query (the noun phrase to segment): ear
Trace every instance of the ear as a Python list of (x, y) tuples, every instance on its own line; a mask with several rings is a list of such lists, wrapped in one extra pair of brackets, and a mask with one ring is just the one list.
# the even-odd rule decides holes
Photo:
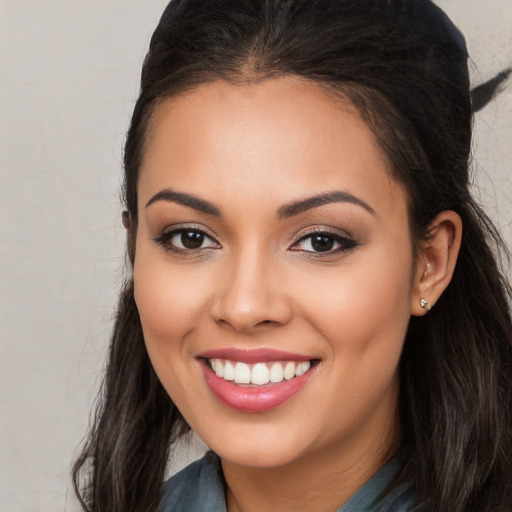
[(122, 221), (123, 225), (126, 230), (127, 234), (127, 246), (128, 254), (132, 267), (133, 267), (135, 255), (135, 228), (133, 220), (129, 212), (124, 210), (122, 213)]
[(420, 242), (416, 258), (416, 265), (413, 289), (411, 297), (411, 315), (421, 316), (427, 313), (430, 308), (434, 306), (452, 279), (461, 243), (462, 229), (462, 222), (458, 214), (450, 210), (440, 212), (429, 226), (429, 234), (428, 239)]
[(130, 230), (131, 224), (131, 220), (129, 212), (125, 210), (125, 211), (122, 212), (122, 221), (124, 228), (128, 231)]

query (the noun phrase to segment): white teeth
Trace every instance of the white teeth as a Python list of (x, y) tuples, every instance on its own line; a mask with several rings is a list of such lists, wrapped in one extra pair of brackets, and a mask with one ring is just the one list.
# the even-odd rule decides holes
[(242, 362), (234, 362), (217, 358), (209, 360), (213, 372), (219, 377), (229, 381), (234, 381), (239, 384), (243, 384), (264, 385), (270, 382), (275, 383), (283, 382), (283, 379), (289, 380), (302, 375), (310, 369), (311, 365), (310, 361), (299, 362), (299, 363), (293, 361), (268, 363), (262, 362), (250, 365)]
[(296, 364), (292, 362), (288, 362), (285, 367), (284, 370), (284, 378), (287, 380), (291, 380), (295, 375), (296, 368)]
[(270, 369), (270, 381), (274, 383), (277, 383), (282, 381), (284, 377), (283, 366), (279, 363), (274, 363)]
[(308, 371), (310, 367), (310, 363), (309, 361), (305, 361), (298, 364), (296, 370), (295, 369), (295, 374), (296, 376), (300, 376), (307, 372)]
[(224, 375), (224, 365), (222, 365), (222, 362), (218, 359), (214, 359), (211, 361), (212, 367), (212, 368), (218, 377), (223, 377)]
[(235, 380), (235, 375), (234, 366), (230, 361), (226, 361), (224, 367), (224, 373), (223, 378), (226, 380), (231, 381)]
[(267, 384), (270, 380), (270, 372), (267, 366), (263, 363), (256, 363), (251, 372), (251, 384), (262, 385)]
[(246, 364), (241, 362), (237, 362), (234, 369), (234, 379), (236, 383), (245, 384), (249, 384), (251, 381), (251, 372), (250, 367)]

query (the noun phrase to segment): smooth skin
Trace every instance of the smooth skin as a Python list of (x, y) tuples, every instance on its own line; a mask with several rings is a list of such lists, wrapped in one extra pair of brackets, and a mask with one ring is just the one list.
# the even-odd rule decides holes
[[(426, 298), (433, 306), (451, 279), (460, 243), (461, 221), (453, 211), (442, 212), (432, 225), (432, 238), (421, 243), (410, 239), (406, 193), (391, 176), (388, 162), (370, 129), (350, 104), (301, 79), (287, 77), (238, 86), (216, 81), (159, 104), (152, 118), (138, 184), (139, 203), (134, 270), (135, 295), (149, 356), (163, 385), (194, 431), (220, 456), (227, 485), (227, 511), (335, 511), (382, 466), (399, 445), (400, 437), (397, 409), (399, 386), (397, 369), (410, 315), (424, 315), (419, 299)], [(262, 413), (246, 413), (228, 408), (215, 397), (206, 384), (196, 355), (207, 350), (225, 348), (269, 348), (308, 355), (320, 360), (306, 386), (283, 405)], [(320, 194), (325, 199), (298, 208), (285, 210), (289, 205)]]

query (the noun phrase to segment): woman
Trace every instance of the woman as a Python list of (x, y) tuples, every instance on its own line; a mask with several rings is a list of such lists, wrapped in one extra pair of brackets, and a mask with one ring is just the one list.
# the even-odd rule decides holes
[[(501, 244), (496, 230), (468, 193), (472, 109), (464, 39), (445, 15), (428, 0), (186, 0), (170, 2), (154, 34), (142, 73), (141, 92), (134, 111), (125, 151), (125, 224), (133, 273), (122, 292), (101, 399), (87, 444), (74, 469), (76, 487), (85, 511), (299, 511), (508, 511), (512, 510), (511, 455), (512, 330), (508, 299), (511, 289), (499, 271), (493, 249)], [(191, 427), (213, 451), (161, 487), (171, 447)], [(483, 106), (506, 75), (473, 94), (473, 110)], [(88, 470), (89, 480), (80, 483), (81, 471)]]

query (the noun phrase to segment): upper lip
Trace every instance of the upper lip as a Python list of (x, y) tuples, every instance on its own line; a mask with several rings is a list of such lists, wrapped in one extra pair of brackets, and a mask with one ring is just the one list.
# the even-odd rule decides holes
[(294, 361), (298, 362), (309, 361), (317, 358), (307, 355), (294, 353), (268, 348), (247, 349), (237, 348), (222, 348), (203, 351), (196, 357), (210, 359), (223, 359), (231, 361), (242, 362), (248, 364), (254, 364), (259, 362), (282, 361)]

